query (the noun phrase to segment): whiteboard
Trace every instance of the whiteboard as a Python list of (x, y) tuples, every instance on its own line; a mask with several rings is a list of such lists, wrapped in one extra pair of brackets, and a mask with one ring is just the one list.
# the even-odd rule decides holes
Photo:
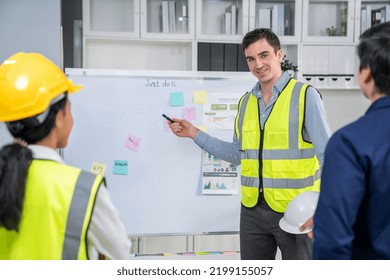
[[(191, 122), (195, 125), (203, 125), (203, 104), (193, 104), (193, 92), (197, 90), (205, 90), (209, 96), (216, 93), (233, 94), (243, 94), (254, 86), (255, 80), (248, 72), (224, 77), (203, 76), (195, 72), (163, 72), (115, 70), (80, 69), (66, 69), (66, 73), (73, 82), (85, 86), (83, 90), (70, 96), (74, 125), (67, 148), (64, 151), (64, 159), (69, 164), (90, 171), (94, 162), (104, 163), (107, 167), (105, 175), (109, 192), (113, 202), (120, 212), (120, 216), (130, 236), (159, 235), (170, 235), (239, 232), (240, 194), (226, 195), (202, 195), (201, 173), (202, 167), (202, 150), (190, 139), (177, 137), (165, 128), (166, 120), (162, 117), (162, 113), (181, 118), (182, 107), (170, 107), (169, 98), (170, 92), (182, 92), (184, 96), (184, 106), (195, 106), (197, 118)], [(115, 160), (124, 160), (128, 162), (128, 175), (113, 174), (113, 165)], [(233, 129), (217, 130), (208, 130), (209, 134), (228, 141), (232, 141)], [(124, 145), (129, 134), (140, 139), (138, 151), (128, 150)]]

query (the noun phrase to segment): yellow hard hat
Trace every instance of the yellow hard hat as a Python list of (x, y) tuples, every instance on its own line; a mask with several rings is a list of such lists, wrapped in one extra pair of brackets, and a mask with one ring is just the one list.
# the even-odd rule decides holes
[(34, 116), (43, 112), (49, 107), (52, 100), (59, 95), (65, 92), (70, 94), (79, 90), (83, 87), (75, 85), (69, 80), (61, 69), (51, 61), (40, 54), (36, 53), (26, 53), (20, 52), (10, 57), (0, 65), (0, 121), (10, 122), (19, 120)]

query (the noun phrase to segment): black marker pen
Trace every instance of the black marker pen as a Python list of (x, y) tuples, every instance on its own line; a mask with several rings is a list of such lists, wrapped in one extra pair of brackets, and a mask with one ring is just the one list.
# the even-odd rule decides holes
[(161, 115), (170, 122), (173, 123), (174, 122), (171, 118), (164, 114)]

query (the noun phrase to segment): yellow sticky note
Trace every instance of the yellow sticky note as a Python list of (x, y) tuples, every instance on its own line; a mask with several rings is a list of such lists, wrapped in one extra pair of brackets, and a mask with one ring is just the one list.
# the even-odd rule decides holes
[(163, 253), (164, 256), (177, 256), (177, 254), (175, 253)]
[(199, 125), (201, 126), (195, 126), (199, 129), (202, 130), (202, 131), (207, 133), (208, 129), (208, 127), (207, 126), (203, 126)]
[(95, 174), (104, 176), (105, 174), (106, 168), (107, 166), (105, 164), (97, 162), (93, 162), (91, 170), (91, 172)]
[(194, 104), (206, 104), (207, 102), (207, 91), (203, 90), (196, 90), (193, 92), (193, 96)]

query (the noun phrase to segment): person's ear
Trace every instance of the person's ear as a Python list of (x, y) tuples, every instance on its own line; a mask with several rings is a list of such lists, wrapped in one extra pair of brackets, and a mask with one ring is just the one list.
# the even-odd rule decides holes
[(283, 61), (284, 53), (282, 49), (279, 49), (277, 52), (277, 56), (279, 60), (280, 63)]
[(56, 117), (56, 121), (55, 126), (59, 128), (61, 128), (64, 124), (65, 118), (65, 114), (66, 114), (65, 110), (59, 110), (57, 113)]
[(372, 77), (370, 68), (368, 67), (364, 68), (360, 70), (361, 79), (363, 83), (367, 84), (371, 82), (373, 77)]

